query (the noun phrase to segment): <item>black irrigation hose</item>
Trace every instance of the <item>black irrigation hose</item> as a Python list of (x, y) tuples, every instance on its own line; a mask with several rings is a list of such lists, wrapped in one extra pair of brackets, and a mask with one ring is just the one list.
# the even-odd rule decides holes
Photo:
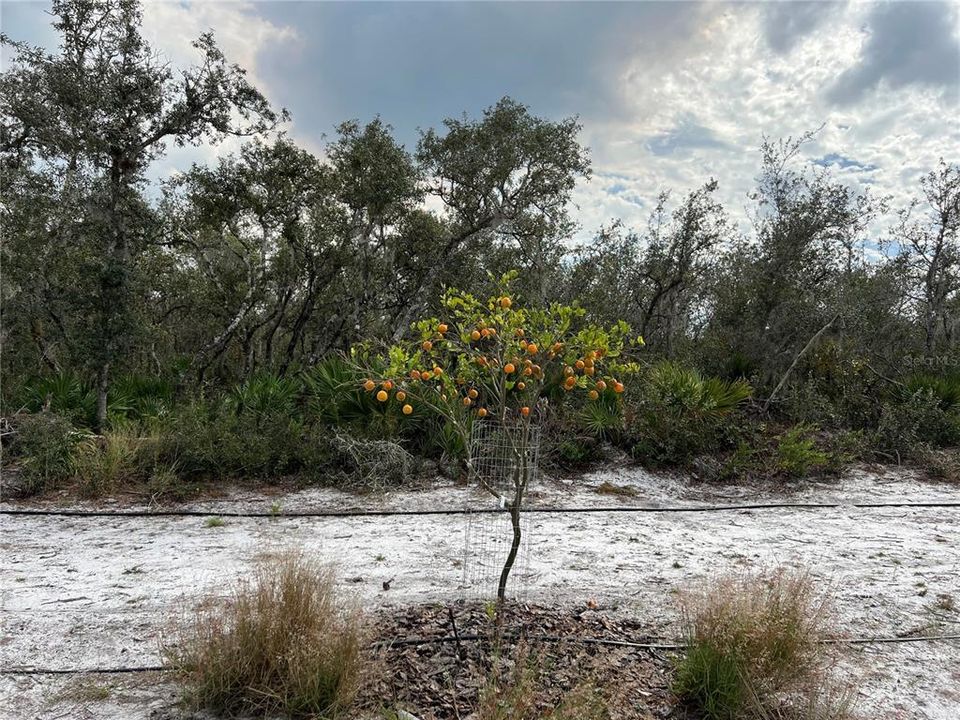
[[(689, 646), (682, 643), (644, 643), (602, 638), (553, 636), (545, 635), (523, 635), (525, 639), (540, 642), (549, 642), (576, 643), (649, 650), (682, 650)], [(164, 666), (142, 666), (138, 667), (71, 669), (12, 668), (0, 670), (0, 675), (65, 675), (88, 674), (129, 674), (147, 672), (170, 672), (171, 668)], [(822, 640), (819, 644), (843, 644), (856, 645), (951, 641), (960, 640), (960, 634), (935, 636), (893, 637), (835, 638)], [(459, 634), (458, 636), (443, 636), (428, 638), (401, 638), (374, 643), (373, 647), (386, 649), (405, 646), (488, 640), (490, 636), (474, 634), (468, 635)], [(511, 637), (519, 637), (514, 632)]]
[[(333, 518), (356, 517), (427, 516), (483, 514), (498, 513), (504, 511), (498, 508), (469, 509), (465, 508), (406, 510), (326, 510), (294, 512), (207, 510), (55, 510), (20, 508), (0, 508), (0, 515), (15, 516), (106, 517), (208, 517), (212, 516), (242, 518)], [(705, 506), (612, 506), (567, 508), (559, 507), (531, 507), (524, 510), (526, 514), (646, 513), (690, 513), (782, 509), (835, 509), (852, 508), (863, 509), (886, 508), (960, 508), (960, 501), (933, 501), (906, 503), (885, 502), (867, 503), (760, 503)]]

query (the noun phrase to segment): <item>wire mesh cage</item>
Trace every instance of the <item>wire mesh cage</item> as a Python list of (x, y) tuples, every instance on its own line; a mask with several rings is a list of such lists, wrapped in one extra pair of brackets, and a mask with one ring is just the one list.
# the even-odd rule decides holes
[(540, 427), (532, 423), (517, 421), (480, 420), (472, 423), (469, 450), (472, 469), (475, 479), (489, 488), (498, 491), (500, 495), (509, 498), (513, 496), (520, 473), (526, 473), (524, 489), (528, 488), (537, 481), (540, 440)]
[[(468, 513), (465, 517), (465, 536), (463, 553), (461, 590), (464, 598), (490, 599), (497, 596), (501, 572), (511, 550), (514, 534), (510, 508), (519, 497), (521, 510), (527, 493), (538, 477), (540, 428), (532, 422), (475, 421), (471, 430), (469, 451), (471, 469), (475, 480), (501, 497), (490, 499), (494, 511)], [(506, 593), (510, 598), (519, 599), (526, 597), (531, 577), (529, 555), (531, 525), (526, 517), (520, 514), (519, 521), (521, 539), (506, 588)]]

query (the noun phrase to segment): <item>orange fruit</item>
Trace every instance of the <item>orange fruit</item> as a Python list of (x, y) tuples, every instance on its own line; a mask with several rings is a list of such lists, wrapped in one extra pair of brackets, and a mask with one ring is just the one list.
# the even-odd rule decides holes
[(589, 376), (593, 376), (595, 372), (595, 367), (591, 365), (585, 368), (585, 373)]
[(576, 368), (581, 370), (585, 368), (585, 364), (583, 360), (578, 359), (575, 364)]
[(438, 331), (441, 335), (446, 333), (448, 330), (448, 325), (444, 323), (442, 323), (438, 325)]
[(590, 390), (588, 393), (588, 397), (592, 400), (597, 400), (599, 396), (599, 393), (595, 390)]
[(398, 391), (395, 395), (396, 400), (401, 402), (405, 400), (406, 398), (406, 393), (403, 391)]
[(410, 371), (410, 377), (415, 380), (419, 380), (421, 379), (421, 375), (419, 371), (415, 369)]
[(476, 399), (477, 398), (479, 393), (476, 389), (471, 388), (468, 392), (468, 396), (472, 399)]
[(601, 380), (599, 380), (596, 384), (595, 386), (597, 390), (602, 391), (606, 389), (607, 385), (605, 381)]
[(491, 337), (497, 335), (497, 331), (495, 327), (491, 327), (488, 329), (488, 333)]
[(481, 418), (485, 417), (488, 413), (486, 409), (481, 407), (477, 411), (477, 416)]
[(529, 416), (530, 412), (530, 408), (526, 406), (525, 406), (520, 409), (521, 414), (526, 417), (527, 416)]
[(427, 340), (422, 343), (422, 349), (426, 352), (430, 352), (432, 349), (433, 345), (431, 341)]
[(431, 373), (429, 370), (425, 370), (420, 373), (421, 380), (426, 381), (428, 381), (431, 377)]
[(481, 336), (485, 338), (489, 337), (491, 331), (487, 328), (483, 328), (481, 331)]
[(524, 382), (518, 382), (516, 386), (519, 390), (523, 391), (524, 390), (526, 386)]
[(615, 382), (614, 387), (615, 392), (619, 394), (624, 392), (625, 388), (623, 384), (619, 382)]
[(388, 393), (384, 390), (380, 390), (376, 395), (376, 399), (381, 402), (386, 402), (389, 397)]
[(412, 414), (413, 410), (413, 408), (410, 404), (406, 404), (402, 406), (402, 411), (404, 415), (408, 415)]
[(525, 349), (528, 347), (528, 343), (526, 341), (522, 340), (521, 340), (519, 344), (519, 347), (520, 345), (521, 349)]
[(572, 376), (574, 372), (574, 369), (570, 366), (565, 366), (564, 370), (564, 374), (567, 376)]
[(478, 330), (474, 330), (471, 334), (471, 339), (474, 341), (478, 341), (481, 337), (481, 332)]
[(388, 391), (392, 389), (393, 385), (392, 381), (388, 380), (382, 384), (382, 388)]
[(367, 379), (363, 385), (364, 389), (371, 392), (375, 389), (376, 385), (373, 380)]
[(523, 370), (523, 375), (526, 376), (530, 376), (534, 373), (531, 367), (528, 367)]
[(438, 377), (442, 375), (443, 371), (443, 369), (439, 366), (435, 366), (433, 369), (433, 376)]
[(564, 384), (567, 389), (572, 389), (576, 384), (576, 377), (572, 376), (568, 376)]
[(504, 367), (504, 372), (508, 374), (512, 374), (515, 370), (516, 369), (514, 365), (513, 364), (508, 362)]
[(481, 366), (485, 366), (487, 365), (487, 361), (485, 357), (481, 356), (476, 359), (477, 364)]
[(534, 343), (530, 343), (526, 345), (526, 350), (528, 354), (533, 355), (539, 351), (538, 346)]
[(470, 397), (467, 397), (463, 398), (462, 402), (465, 407), (469, 407), (472, 403), (472, 399)]
[(522, 328), (518, 328), (514, 330), (514, 335), (519, 338), (524, 336), (524, 332)]
[(591, 361), (595, 359), (596, 359), (596, 354), (594, 351), (590, 351), (586, 353), (586, 359), (591, 360)]
[(501, 308), (506, 309), (510, 308), (512, 304), (512, 300), (508, 296), (504, 296), (500, 298), (499, 303)]

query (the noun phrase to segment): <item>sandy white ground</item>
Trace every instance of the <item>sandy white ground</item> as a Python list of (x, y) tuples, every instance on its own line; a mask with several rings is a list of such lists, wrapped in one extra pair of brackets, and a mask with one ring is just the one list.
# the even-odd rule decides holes
[[(856, 471), (835, 482), (812, 484), (793, 492), (699, 485), (631, 469), (593, 473), (576, 481), (544, 483), (532, 502), (543, 507), (682, 506), (744, 502), (841, 502), (847, 506), (827, 509), (770, 509), (704, 513), (638, 513), (530, 514), (528, 600), (580, 605), (593, 598), (609, 611), (628, 612), (650, 622), (665, 638), (676, 634), (674, 592), (723, 571), (758, 566), (803, 564), (834, 591), (839, 627), (848, 636), (960, 634), (960, 615), (943, 596), (960, 605), (960, 508), (853, 508), (849, 503), (960, 501), (960, 488), (920, 482), (902, 474)], [(0, 517), (0, 621), (0, 665), (4, 667), (81, 668), (156, 665), (163, 631), (175, 613), (191, 606), (200, 592), (224, 592), (261, 557), (290, 546), (333, 563), (368, 607), (453, 599), (460, 594), (465, 523), (464, 516), (316, 518), (227, 518), (223, 527), (207, 527), (203, 517), (104, 518)], [(846, 667), (863, 678), (859, 707), (866, 718), (960, 719), (960, 641), (862, 646), (847, 653)], [(44, 676), (0, 677), (0, 694), (13, 700), (0, 706), (0, 718), (149, 718), (171, 703), (171, 688), (125, 679), (107, 702), (82, 703), (56, 698), (72, 681)], [(475, 490), (439, 484), (426, 489), (396, 491), (380, 497), (365, 497), (313, 488), (280, 497), (248, 492), (188, 507), (210, 513), (244, 510), (268, 511), (275, 502), (285, 511), (356, 508), (417, 509), (489, 507), (489, 499)], [(632, 498), (597, 494), (594, 489), (604, 481), (636, 488)]]

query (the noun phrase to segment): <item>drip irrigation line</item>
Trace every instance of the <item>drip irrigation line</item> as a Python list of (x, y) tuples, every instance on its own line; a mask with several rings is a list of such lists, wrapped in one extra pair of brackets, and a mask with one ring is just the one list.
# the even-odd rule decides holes
[[(540, 642), (554, 642), (576, 644), (587, 644), (648, 650), (684, 650), (689, 646), (685, 643), (639, 642), (602, 638), (567, 636), (536, 635), (511, 633), (506, 636)], [(167, 666), (134, 666), (113, 668), (77, 668), (55, 669), (31, 668), (10, 668), (0, 669), (0, 675), (68, 675), (91, 674), (129, 674), (151, 672), (171, 672), (171, 668)], [(952, 641), (960, 641), (960, 634), (934, 636), (835, 638), (820, 640), (818, 644), (857, 645)], [(434, 637), (402, 638), (380, 641), (373, 644), (373, 648), (389, 649), (397, 647), (467, 642), (491, 640), (490, 635), (470, 634), (459, 634)]]
[(75, 675), (98, 674), (130, 674), (150, 672), (169, 672), (171, 668), (164, 666), (134, 666), (132, 667), (98, 668), (76, 668), (54, 669), (32, 668), (12, 668), (0, 670), (0, 675)]
[[(505, 511), (499, 508), (477, 508), (386, 510), (327, 510), (283, 512), (263, 511), (199, 510), (77, 510), (65, 509), (55, 510), (20, 508), (0, 508), (0, 515), (13, 516), (98, 517), (127, 517), (138, 518), (161, 517), (209, 517), (213, 516), (239, 518), (322, 518), (468, 515), (479, 514), (495, 514)], [(893, 502), (855, 503), (755, 503), (690, 506), (636, 506), (564, 507), (530, 507), (523, 510), (523, 514), (649, 513), (693, 513), (785, 509), (872, 509), (895, 508), (960, 508), (960, 501), (931, 501), (904, 503)]]

